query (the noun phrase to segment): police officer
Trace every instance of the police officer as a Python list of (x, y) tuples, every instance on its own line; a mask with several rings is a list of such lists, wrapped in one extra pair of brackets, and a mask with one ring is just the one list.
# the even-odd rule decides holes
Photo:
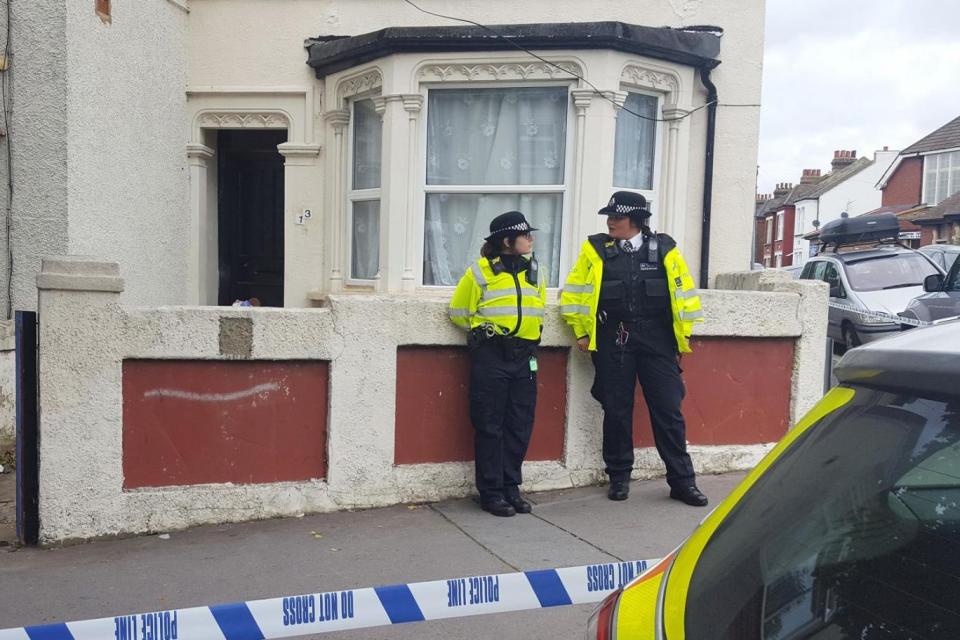
[(533, 229), (520, 211), (510, 211), (494, 218), (479, 259), (468, 268), (458, 284), (448, 309), (450, 320), (468, 331), (468, 344), (471, 356), (470, 391), (470, 414), (475, 433), (475, 475), (482, 509), (496, 516), (506, 517), (531, 512), (531, 505), (520, 496), (521, 468), (532, 433), (537, 391), (537, 367), (536, 350), (542, 331), (546, 290), (545, 281), (532, 254)]
[(592, 394), (603, 406), (603, 456), (610, 483), (607, 496), (612, 500), (627, 500), (634, 459), (632, 429), (635, 387), (639, 380), (649, 410), (655, 444), (666, 468), (671, 497), (692, 506), (705, 506), (708, 501), (696, 486), (694, 470), (686, 448), (684, 419), (680, 404), (685, 393), (678, 355), (690, 351), (689, 340), (694, 322), (702, 321), (701, 304), (686, 265), (670, 235), (654, 233), (646, 224), (651, 214), (642, 195), (620, 190), (598, 214), (607, 216), (608, 233), (594, 234), (587, 239), (561, 293), (561, 314), (574, 331), (579, 349), (591, 352), (596, 372)]

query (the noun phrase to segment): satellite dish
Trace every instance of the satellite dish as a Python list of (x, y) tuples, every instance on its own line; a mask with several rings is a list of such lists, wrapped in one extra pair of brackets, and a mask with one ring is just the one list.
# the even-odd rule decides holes
[(812, 222), (812, 224), (815, 229), (820, 227), (820, 222), (818, 219), (814, 219)]
[(840, 213), (840, 218), (844, 219), (849, 218), (849, 213), (845, 211), (844, 211)]

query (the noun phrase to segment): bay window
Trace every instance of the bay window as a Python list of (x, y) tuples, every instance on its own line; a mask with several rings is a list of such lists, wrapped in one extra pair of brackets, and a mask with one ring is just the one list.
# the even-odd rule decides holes
[(559, 286), (559, 276), (562, 214), (565, 202), (568, 119), (568, 86), (527, 86), (487, 88), (429, 88), (427, 101), (424, 247), (423, 254), (423, 285), (454, 286), (470, 263), (478, 257), (478, 251), (489, 231), (489, 222), (498, 214), (512, 210), (522, 211), (530, 224), (539, 229), (535, 234), (535, 251), (549, 286)]
[(380, 271), (380, 200), (382, 152), (382, 123), (371, 99), (361, 99), (353, 102), (352, 153), (352, 167), (348, 197), (348, 213), (350, 236), (350, 269), (349, 276), (351, 280), (374, 280)]
[(658, 96), (629, 92), (623, 107), (618, 113), (615, 138), (613, 187), (637, 191), (643, 194), (648, 200), (652, 200), (655, 181), (655, 176), (657, 137), (657, 120), (660, 109)]
[(960, 190), (960, 150), (948, 153), (941, 153), (924, 156), (924, 181), (923, 185), (924, 197), (924, 202), (930, 205), (936, 205), (948, 197)]

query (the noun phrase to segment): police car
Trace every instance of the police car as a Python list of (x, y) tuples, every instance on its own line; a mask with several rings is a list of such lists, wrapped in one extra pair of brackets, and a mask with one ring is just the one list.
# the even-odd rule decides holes
[(604, 600), (591, 617), (587, 638), (601, 640), (783, 640), (800, 638), (878, 640), (908, 639), (949, 640), (960, 638), (960, 320), (907, 332), (848, 352), (835, 368), (839, 384), (812, 409), (673, 553)]

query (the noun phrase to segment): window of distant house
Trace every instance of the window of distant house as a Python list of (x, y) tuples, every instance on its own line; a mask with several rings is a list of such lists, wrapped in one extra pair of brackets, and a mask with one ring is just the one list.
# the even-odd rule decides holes
[(925, 156), (924, 161), (924, 202), (930, 205), (935, 205), (960, 190), (960, 150), (948, 153), (942, 153)]
[(777, 214), (776, 219), (776, 237), (777, 241), (782, 241), (784, 233), (784, 215), (782, 212)]
[(492, 218), (511, 209), (523, 212), (530, 224), (537, 228), (535, 251), (550, 286), (558, 286), (562, 214), (566, 189), (566, 143), (568, 127), (568, 88), (564, 86), (429, 89), (427, 104), (425, 213), (423, 264), (423, 284), (452, 286), (456, 284), (470, 263), (476, 259)]
[(623, 108), (618, 111), (615, 136), (613, 184), (615, 188), (634, 190), (640, 192), (650, 201), (654, 199), (656, 155), (657, 124), (656, 120), (659, 112), (659, 100), (656, 96), (639, 93), (629, 92)]
[(351, 235), (350, 250), (350, 279), (364, 281), (376, 278), (380, 267), (380, 203), (382, 139), (382, 123), (371, 99), (363, 99), (352, 102), (352, 162), (348, 200), (349, 231)]
[(768, 217), (766, 225), (766, 244), (771, 244), (773, 241), (773, 230), (774, 224), (772, 219)]
[(778, 268), (782, 266), (782, 255), (781, 253), (777, 253), (776, 255), (775, 253), (775, 267), (777, 267)]
[(794, 235), (802, 235), (804, 231), (805, 227), (805, 207), (798, 207), (796, 210), (795, 224)]

